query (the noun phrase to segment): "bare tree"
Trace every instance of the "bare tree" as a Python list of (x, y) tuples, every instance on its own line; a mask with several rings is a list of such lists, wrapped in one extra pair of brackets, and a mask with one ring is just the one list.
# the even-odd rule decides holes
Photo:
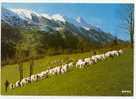
[(120, 14), (120, 26), (118, 26), (126, 32), (129, 33), (130, 37), (131, 47), (133, 47), (134, 37), (133, 39), (134, 35), (134, 4), (126, 4), (128, 5), (124, 5), (124, 7), (121, 7), (121, 10), (119, 16)]
[(19, 62), (18, 65), (18, 69), (20, 76), (20, 82), (23, 78), (23, 62)]
[(30, 78), (33, 73), (34, 61), (33, 57), (32, 60), (30, 62), (30, 67), (29, 71), (30, 69), (30, 73), (29, 76), (30, 74)]

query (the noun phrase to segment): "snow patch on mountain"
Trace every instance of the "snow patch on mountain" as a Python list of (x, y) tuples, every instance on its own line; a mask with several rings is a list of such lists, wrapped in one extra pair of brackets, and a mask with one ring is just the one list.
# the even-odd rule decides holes
[(55, 30), (58, 31), (63, 30), (63, 28), (61, 27), (56, 27)]
[[(98, 27), (97, 26), (93, 26), (94, 25), (88, 24), (88, 22), (85, 21), (82, 17), (80, 17), (79, 16), (76, 18), (76, 22), (75, 23), (76, 23), (76, 26), (79, 26), (82, 27), (87, 30), (93, 29), (99, 32), (104, 32)], [(77, 22), (77, 23), (76, 22)]]
[(76, 19), (77, 22), (80, 23), (81, 23), (81, 17), (78, 16)]
[(90, 30), (90, 28), (83, 26), (84, 29), (88, 31)]
[(41, 13), (41, 16), (50, 20), (53, 18), (47, 14), (43, 13), (42, 15)]
[(22, 18), (22, 19), (27, 20), (32, 20), (32, 15), (34, 15), (38, 17), (39, 17), (41, 16), (37, 13), (30, 10), (24, 9), (9, 9), (12, 11)]
[(56, 20), (54, 21), (59, 21), (66, 22), (66, 21), (63, 16), (62, 16), (59, 14), (54, 14), (53, 16), (52, 14), (52, 19)]

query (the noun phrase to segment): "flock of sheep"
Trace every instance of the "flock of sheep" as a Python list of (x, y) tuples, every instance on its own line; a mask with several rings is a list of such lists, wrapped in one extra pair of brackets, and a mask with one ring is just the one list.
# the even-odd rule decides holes
[(92, 64), (94, 64), (101, 60), (104, 60), (109, 57), (119, 56), (119, 55), (123, 54), (123, 50), (121, 48), (120, 50), (116, 51), (118, 50), (109, 51), (103, 54), (95, 55), (94, 56), (83, 59), (77, 59), (79, 60), (75, 62), (71, 62), (67, 64), (63, 64), (62, 66), (58, 66), (50, 68), (46, 69), (48, 70), (43, 71), (40, 73), (34, 74), (29, 77), (24, 78), (20, 81), (19, 79), (15, 84), (10, 83), (9, 88), (12, 89), (19, 87), (22, 87), (28, 84), (29, 83), (30, 83), (40, 80), (48, 78), (48, 76), (60, 74), (63, 74), (69, 70), (69, 69), (74, 67), (75, 66), (77, 68), (85, 68), (91, 65)]

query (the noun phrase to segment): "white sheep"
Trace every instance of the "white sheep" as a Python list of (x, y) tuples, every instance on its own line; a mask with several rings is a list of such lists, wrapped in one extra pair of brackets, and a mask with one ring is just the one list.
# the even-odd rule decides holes
[(119, 55), (118, 51), (115, 50), (110, 53), (114, 56), (119, 56)]
[(68, 64), (64, 64), (66, 65), (62, 65), (60, 70), (61, 74), (65, 74), (63, 73), (67, 72), (68, 66)]
[(64, 64), (66, 65), (62, 65), (61, 71), (67, 72), (68, 68), (68, 64)]
[(38, 79), (37, 75), (38, 76), (37, 74), (33, 74), (35, 75), (31, 75), (31, 81), (37, 81)]
[(105, 60), (106, 59), (105, 54), (100, 54), (102, 60)]
[(49, 75), (55, 75), (56, 73), (56, 68), (51, 68), (53, 69), (49, 69)]
[(57, 74), (60, 74), (61, 72), (61, 66), (57, 66), (56, 69)]
[(27, 83), (30, 83), (31, 81), (31, 77), (27, 77), (26, 79)]
[(41, 73), (45, 79), (48, 75), (48, 70), (42, 72)]
[(84, 68), (84, 67), (86, 64), (86, 62), (81, 59), (79, 59), (76, 63), (76, 68)]
[(21, 87), (22, 87), (28, 83), (27, 79), (25, 78), (23, 78), (20, 83)]
[(15, 85), (11, 83), (10, 82), (9, 87), (10, 89), (14, 89), (15, 87)]
[(61, 70), (61, 74), (64, 74), (65, 73), (64, 69), (61, 68), (60, 72)]
[[(31, 77), (24, 78), (20, 81), (19, 79), (15, 84), (15, 85), (11, 83), (10, 82), (9, 88), (12, 89), (16, 87), (21, 87), (32, 81), (35, 81), (46, 78), (47, 77), (49, 76), (47, 75), (53, 75), (62, 73), (60, 74), (62, 74), (68, 71), (68, 69), (73, 67), (74, 65), (73, 61), (72, 63), (71, 61), (70, 63), (62, 65), (63, 66), (57, 66), (53, 68), (48, 69), (40, 73), (32, 75)], [(120, 56), (118, 55), (123, 54), (123, 50), (121, 48), (120, 50), (116, 51), (118, 50), (109, 51), (104, 54), (95, 55), (90, 58), (90, 57), (83, 59), (85, 60), (79, 59), (76, 63), (76, 68), (83, 68), (87, 66), (88, 65), (90, 65), (96, 63), (100, 60), (103, 60), (109, 57)]]
[(44, 78), (44, 77), (43, 73), (38, 73), (37, 76), (38, 76), (38, 80), (40, 80)]
[(105, 55), (105, 59), (106, 58), (110, 57), (111, 53), (109, 50), (108, 52), (107, 52), (103, 55)]
[(72, 68), (74, 66), (73, 62), (71, 62), (68, 64), (68, 68)]
[(105, 56), (106, 58), (109, 57), (119, 56), (119, 52), (115, 50), (111, 51), (107, 51), (109, 52), (105, 53)]
[(92, 56), (91, 59), (92, 60), (96, 63), (98, 62), (98, 58), (95, 54), (95, 56)]
[(21, 85), (20, 84), (20, 80), (19, 80), (15, 83), (15, 87), (20, 87)]
[(94, 63), (92, 59), (90, 58), (85, 58), (84, 61), (88, 64), (90, 65)]
[(91, 58), (85, 58), (84, 61), (88, 63), (88, 65), (91, 60)]
[(96, 55), (96, 58), (99, 60), (104, 60), (103, 56), (104, 57), (101, 53), (100, 55)]
[(119, 54), (123, 54), (123, 50), (121, 48), (118, 52)]
[(49, 75), (51, 75), (53, 71), (52, 69), (49, 69)]

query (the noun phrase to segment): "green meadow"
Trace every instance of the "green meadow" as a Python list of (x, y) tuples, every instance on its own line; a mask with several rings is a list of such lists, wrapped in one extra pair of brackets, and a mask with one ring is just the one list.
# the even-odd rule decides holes
[[(28, 84), (26, 86), (19, 88), (12, 89), (8, 89), (8, 92), (5, 92), (4, 87), (4, 83), (6, 79), (11, 82), (14, 83), (18, 80), (19, 80), (19, 74), (17, 64), (9, 65), (2, 67), (1, 72), (1, 94), (4, 95), (53, 95), (58, 96), (62, 95), (68, 96), (66, 95), (77, 96), (132, 96), (133, 94), (133, 50), (129, 48), (125, 49), (124, 50), (124, 54), (121, 55), (113, 58), (109, 58), (105, 60), (89, 66), (87, 69), (79, 69), (73, 68), (64, 74), (59, 75), (51, 76), (49, 78)], [(45, 70), (51, 65), (50, 63), (55, 60), (67, 59), (67, 57), (68, 57), (72, 58), (75, 62), (77, 59), (88, 57), (92, 56), (91, 55), (90, 52), (80, 53), (65, 55), (45, 56), (44, 58), (35, 60), (34, 71), (34, 73), (38, 73)], [(29, 75), (29, 62), (24, 62), (23, 67), (24, 73), (24, 77), (30, 76)], [(121, 91), (125, 90), (130, 91), (125, 93)], [(103, 52), (99, 52), (97, 53), (101, 53)], [(54, 65), (52, 64), (52, 66), (56, 66)]]

